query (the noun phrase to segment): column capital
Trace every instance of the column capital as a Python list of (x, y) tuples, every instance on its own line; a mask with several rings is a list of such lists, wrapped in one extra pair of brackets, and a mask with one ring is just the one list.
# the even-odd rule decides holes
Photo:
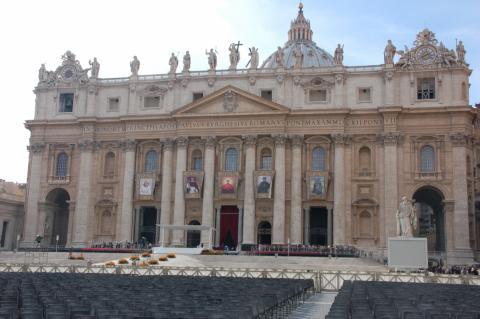
[(134, 151), (136, 146), (136, 141), (131, 139), (128, 139), (121, 141), (121, 146), (124, 151)]
[(285, 145), (285, 143), (287, 139), (285, 135), (283, 134), (273, 135), (274, 142), (276, 146), (280, 146)]
[(293, 146), (297, 147), (301, 147), (303, 145), (304, 137), (301, 135), (291, 135), (290, 138), (292, 145)]
[(461, 132), (455, 132), (449, 134), (449, 138), (453, 146), (465, 146), (468, 144), (472, 137), (471, 135)]
[(183, 136), (179, 136), (181, 137), (177, 137), (175, 141), (176, 142), (177, 148), (182, 147), (182, 148), (187, 147), (188, 143), (188, 138)]
[(247, 135), (243, 137), (245, 145), (248, 146), (255, 146), (256, 144), (257, 136), (253, 135)]
[(163, 139), (159, 141), (162, 143), (164, 150), (170, 150), (170, 152), (173, 148), (174, 142), (174, 140), (170, 138), (165, 138), (167, 139)]
[(31, 145), (27, 146), (27, 150), (35, 154), (42, 153), (45, 149), (45, 143), (32, 143)]
[(332, 134), (331, 137), (334, 142), (335, 145), (338, 146), (350, 143), (352, 138), (351, 135), (342, 133), (338, 133), (336, 134)]
[(443, 200), (442, 203), (445, 213), (449, 214), (453, 214), (454, 210), (454, 207), (455, 201), (451, 200)]
[(379, 136), (380, 140), (384, 142), (382, 143), (385, 145), (396, 145), (402, 142), (403, 140), (403, 134), (399, 132), (386, 132), (388, 133), (384, 133)]
[(81, 152), (88, 152), (95, 151), (100, 147), (100, 143), (91, 139), (83, 139), (85, 140), (80, 140), (78, 144), (78, 148), (79, 148)]
[(205, 146), (208, 148), (209, 147), (215, 147), (216, 143), (216, 137), (214, 136), (206, 136), (204, 139)]

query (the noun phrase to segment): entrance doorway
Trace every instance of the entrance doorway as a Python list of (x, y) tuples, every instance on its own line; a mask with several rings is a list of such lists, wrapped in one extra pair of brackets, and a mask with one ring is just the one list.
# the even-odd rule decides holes
[(58, 188), (49, 192), (46, 198), (46, 202), (49, 204), (50, 208), (46, 215), (44, 227), (44, 233), (45, 243), (49, 245), (53, 245), (57, 244), (56, 239), (58, 235), (58, 246), (65, 246), (67, 242), (69, 213), (69, 206), (70, 194), (64, 189)]
[(227, 246), (231, 249), (235, 249), (238, 243), (238, 227), (239, 211), (237, 206), (222, 206), (220, 213), (220, 246)]
[(141, 208), (140, 223), (139, 228), (140, 228), (138, 241), (146, 245), (150, 243), (154, 244), (156, 240), (156, 235), (157, 213), (157, 209), (154, 207), (146, 207), (142, 206)]
[(310, 214), (309, 218), (310, 222), (309, 233), (309, 243), (312, 245), (317, 245), (326, 246), (328, 242), (328, 210), (324, 207), (310, 207)]
[(271, 233), (272, 227), (270, 223), (266, 221), (263, 221), (259, 223), (257, 233), (257, 240), (258, 244), (267, 245), (271, 245)]
[(428, 248), (429, 252), (437, 251), (438, 252), (445, 252), (445, 219), (442, 202), (443, 200), (443, 194), (436, 188), (427, 186), (421, 188), (414, 193), (413, 198), (416, 202), (415, 204), (417, 213), (418, 221), (417, 232), (418, 236), (427, 238)]
[[(187, 246), (188, 248), (197, 247), (200, 245), (201, 231), (195, 230), (188, 230), (187, 233)], [(200, 225), (200, 222), (196, 221), (198, 220), (193, 220), (187, 225)]]

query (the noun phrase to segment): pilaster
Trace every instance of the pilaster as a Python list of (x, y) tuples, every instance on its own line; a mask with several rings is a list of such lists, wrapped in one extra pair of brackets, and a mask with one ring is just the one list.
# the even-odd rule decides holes
[(255, 224), (255, 208), (254, 185), (255, 156), (256, 136), (249, 135), (249, 136), (244, 137), (245, 151), (246, 155), (245, 172), (245, 188), (244, 193), (243, 238), (243, 244), (254, 244), (255, 242), (254, 234)]
[(301, 230), (302, 222), (302, 183), (301, 185), (302, 171), (301, 167), (302, 161), (302, 154), (303, 136), (295, 135), (291, 137), (292, 148), (291, 177), (291, 196), (290, 229), (290, 239), (292, 244), (302, 244), (302, 228)]
[(346, 231), (345, 218), (345, 177), (344, 172), (345, 168), (344, 161), (345, 152), (344, 148), (345, 144), (350, 142), (351, 136), (344, 134), (333, 134), (332, 138), (334, 142), (334, 193), (334, 219), (333, 223), (334, 227), (333, 245), (344, 245), (346, 241), (345, 235)]
[(135, 158), (136, 142), (133, 140), (126, 140), (122, 142), (122, 148), (125, 153), (124, 155), (123, 186), (121, 210), (119, 218), (117, 237), (118, 241), (132, 241), (132, 225), (133, 203), (134, 185), (135, 163)]
[[(172, 188), (173, 155), (173, 151), (174, 141), (171, 139), (162, 140), (163, 148), (162, 177), (162, 183), (161, 206), (161, 219), (160, 224), (165, 225), (170, 225), (171, 209), (171, 204), (172, 196), (171, 192)], [(170, 241), (169, 237), (170, 233), (168, 231), (164, 230), (165, 234), (161, 234), (160, 241), (162, 242), (164, 239), (168, 244)]]
[(274, 194), (273, 217), (273, 225), (272, 244), (285, 244), (285, 146), (286, 138), (283, 134), (274, 136), (275, 148), (275, 183)]
[[(210, 136), (205, 138), (204, 172), (205, 172), (203, 193), (202, 214), (202, 225), (212, 227), (213, 225), (214, 208), (213, 204), (214, 190), (215, 157), (215, 149), (216, 141), (214, 137)], [(201, 241), (204, 245), (208, 243), (209, 245), (213, 245), (211, 237), (211, 230), (203, 230), (202, 233)]]
[[(188, 139), (185, 137), (180, 137), (176, 139), (177, 154), (176, 161), (175, 193), (174, 210), (174, 225), (185, 225), (185, 203), (184, 194), (183, 175), (186, 169), (187, 157), (186, 159), (187, 151)], [(172, 244), (180, 246), (184, 244), (184, 231), (180, 230), (174, 230), (173, 233), (173, 240)]]

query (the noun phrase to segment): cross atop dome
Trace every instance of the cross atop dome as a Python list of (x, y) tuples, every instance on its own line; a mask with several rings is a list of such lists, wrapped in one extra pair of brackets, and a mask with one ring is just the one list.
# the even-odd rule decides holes
[(299, 9), (298, 14), (295, 20), (291, 22), (291, 27), (288, 33), (289, 41), (312, 41), (313, 32), (310, 27), (310, 21), (305, 18), (303, 14), (303, 4), (301, 1), (298, 6)]

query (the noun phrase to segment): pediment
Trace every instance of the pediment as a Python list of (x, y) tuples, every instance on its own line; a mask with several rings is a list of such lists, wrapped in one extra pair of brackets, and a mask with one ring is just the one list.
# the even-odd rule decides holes
[(210, 94), (179, 109), (172, 114), (175, 117), (202, 116), (211, 116), (247, 115), (251, 114), (253, 115), (282, 114), (289, 113), (290, 109), (286, 107), (237, 88), (233, 86), (227, 86)]

